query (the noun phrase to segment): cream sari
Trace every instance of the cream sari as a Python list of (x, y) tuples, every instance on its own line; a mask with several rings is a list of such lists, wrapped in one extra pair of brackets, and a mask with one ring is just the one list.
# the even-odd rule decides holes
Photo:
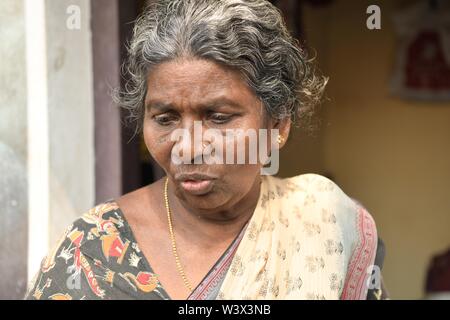
[(377, 233), (374, 221), (368, 212), (360, 205), (347, 196), (336, 184), (324, 177), (313, 174), (307, 174), (285, 179), (268, 176), (262, 176), (261, 191), (257, 206), (233, 258), (229, 269), (223, 280), (217, 299), (366, 299), (377, 246)]

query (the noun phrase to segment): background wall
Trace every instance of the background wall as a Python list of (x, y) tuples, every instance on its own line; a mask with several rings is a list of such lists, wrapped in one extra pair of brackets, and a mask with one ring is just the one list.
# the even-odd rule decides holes
[[(47, 59), (49, 124), (50, 154), (50, 234), (49, 243), (54, 244), (67, 226), (82, 213), (92, 207), (95, 201), (94, 126), (93, 77), (90, 7), (90, 0), (46, 0)], [(66, 11), (71, 5), (80, 8), (80, 25), (78, 29), (70, 29), (66, 27), (70, 14)]]
[(11, 298), (18, 298), (23, 294), (27, 280), (27, 229), (28, 225), (27, 216), (27, 185), (26, 180), (27, 134), (26, 127), (27, 123), (26, 90), (25, 84), (26, 78), (24, 8), (22, 1), (4, 0), (0, 2), (0, 38), (2, 42), (0, 46), (0, 196), (0, 266), (0, 299)]
[[(22, 298), (26, 284), (38, 270), (41, 260), (71, 222), (95, 204), (93, 72), (90, 19), (90, 0), (32, 0), (28, 1), (2, 0), (0, 4), (0, 100), (0, 204), (2, 208), (0, 215), (0, 298)], [(71, 6), (79, 10), (79, 28), (69, 28), (67, 22), (72, 13), (67, 9)]]
[[(368, 209), (376, 220), (379, 234), (385, 242), (387, 251), (383, 273), (388, 290), (394, 299), (423, 298), (426, 271), (429, 261), (434, 254), (442, 252), (450, 246), (450, 103), (440, 103), (408, 101), (390, 95), (388, 86), (395, 57), (396, 41), (391, 19), (393, 13), (415, 1), (353, 1), (335, 0), (329, 6), (317, 8), (304, 7), (304, 27), (308, 44), (317, 50), (318, 62), (324, 73), (330, 77), (327, 93), (329, 99), (322, 108), (323, 122), (315, 137), (308, 137), (300, 130), (296, 130), (282, 157), (283, 170), (280, 175), (285, 176), (311, 171), (331, 175), (347, 194), (361, 201)], [(366, 8), (373, 3), (381, 7), (382, 29), (371, 31), (366, 28)]]
[(24, 162), (27, 154), (26, 149), (26, 87), (22, 84), (26, 82), (26, 72), (25, 49), (24, 5), (22, 1), (4, 0), (0, 4), (0, 39), (2, 39), (2, 44), (0, 47), (0, 56), (2, 63), (0, 63), (0, 85), (2, 94), (0, 94), (0, 140), (7, 144), (16, 151)]

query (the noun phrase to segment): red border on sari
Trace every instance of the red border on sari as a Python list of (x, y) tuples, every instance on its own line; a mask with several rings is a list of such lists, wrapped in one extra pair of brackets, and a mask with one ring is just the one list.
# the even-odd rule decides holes
[(371, 274), (368, 270), (374, 263), (377, 246), (377, 232), (375, 222), (365, 208), (357, 204), (358, 208), (357, 223), (359, 239), (358, 243), (351, 257), (343, 290), (341, 297), (342, 300), (365, 300), (367, 295), (368, 287), (367, 283)]

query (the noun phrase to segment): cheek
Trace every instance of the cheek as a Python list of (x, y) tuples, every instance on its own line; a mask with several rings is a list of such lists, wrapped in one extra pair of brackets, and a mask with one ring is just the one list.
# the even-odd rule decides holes
[(170, 142), (170, 136), (165, 133), (158, 132), (158, 131), (153, 129), (150, 125), (144, 125), (143, 134), (145, 144), (150, 154), (153, 158), (162, 168), (166, 168), (168, 163), (170, 160), (171, 149)]
[(260, 165), (264, 162), (263, 155), (267, 155), (271, 145), (270, 138), (270, 131), (264, 128), (258, 127), (256, 123), (251, 123), (255, 125), (242, 128), (244, 131), (225, 140), (225, 151), (230, 150), (234, 155), (234, 163), (238, 163), (242, 164), (242, 159), (244, 158), (249, 170), (257, 170), (254, 168), (249, 168), (256, 165)]

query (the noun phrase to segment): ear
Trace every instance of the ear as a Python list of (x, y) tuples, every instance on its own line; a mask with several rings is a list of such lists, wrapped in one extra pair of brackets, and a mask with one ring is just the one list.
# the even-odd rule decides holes
[(272, 129), (277, 129), (279, 130), (279, 134), (281, 137), (281, 141), (279, 144), (279, 149), (281, 149), (285, 144), (288, 138), (290, 131), (291, 125), (291, 121), (290, 117), (285, 117), (284, 119), (276, 120), (272, 120)]

